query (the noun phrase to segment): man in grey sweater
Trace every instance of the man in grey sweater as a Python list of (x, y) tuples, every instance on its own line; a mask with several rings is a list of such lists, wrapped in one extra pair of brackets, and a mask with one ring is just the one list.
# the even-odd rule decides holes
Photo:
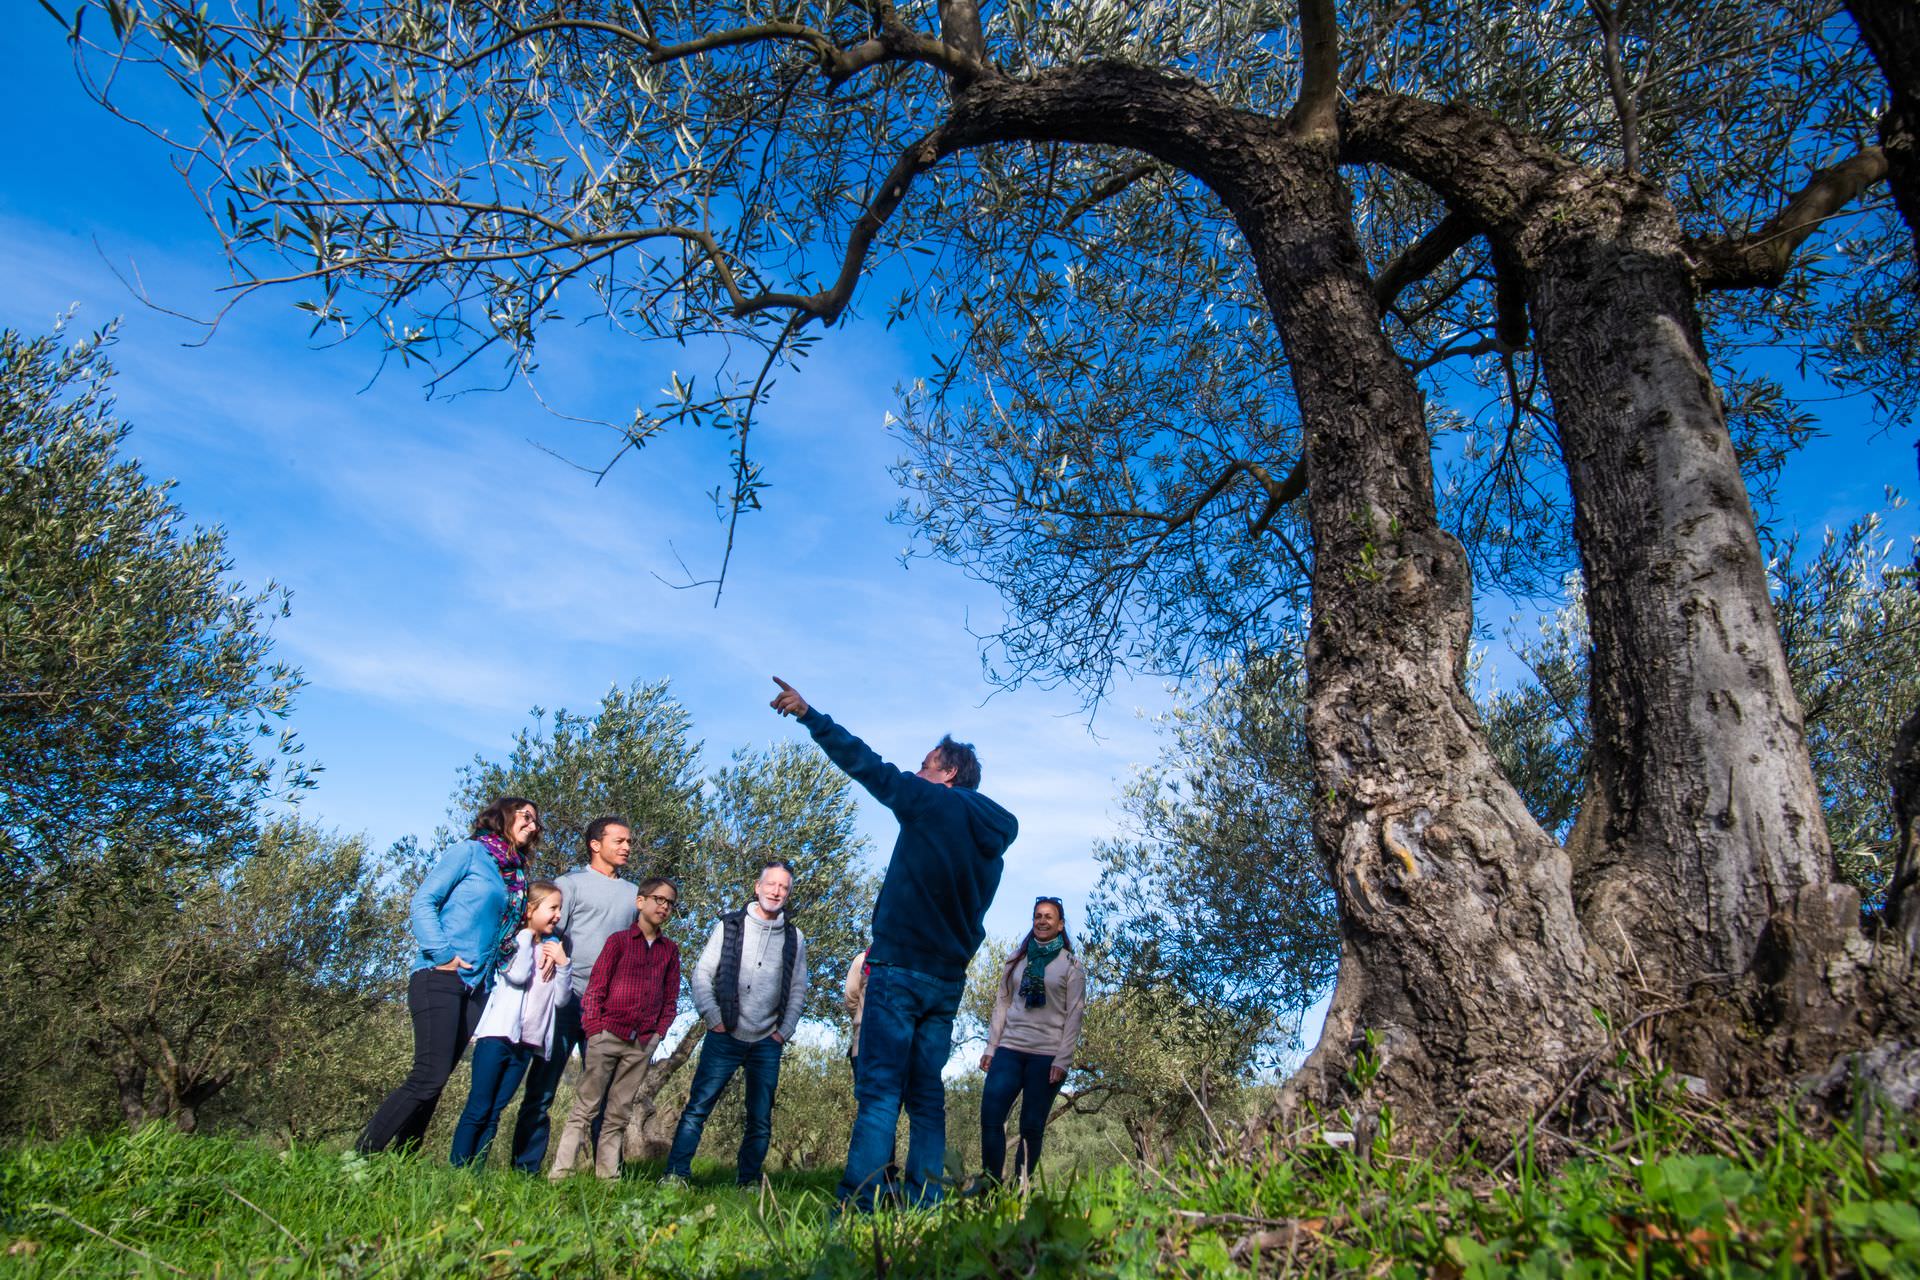
[(781, 861), (765, 865), (755, 883), (753, 900), (745, 909), (724, 915), (717, 921), (692, 975), (694, 1002), (708, 1028), (690, 1091), (667, 1163), (667, 1177), (686, 1179), (711, 1109), (736, 1071), (744, 1066), (746, 1123), (735, 1169), (739, 1185), (758, 1185), (771, 1136), (771, 1120), (782, 1049), (796, 1031), (808, 986), (805, 939), (785, 913), (793, 879), (791, 868)]
[(593, 968), (608, 938), (632, 927), (637, 917), (637, 896), (633, 883), (618, 876), (631, 854), (631, 831), (619, 817), (600, 817), (589, 824), (582, 839), (589, 861), (557, 877), (563, 904), (557, 930), (565, 943), (572, 968), (571, 996), (555, 1010), (551, 1053), (530, 1066), (513, 1136), (513, 1166), (529, 1174), (539, 1174), (550, 1138), (549, 1112), (570, 1055), (578, 1048), (585, 1058), (580, 1000), (591, 978)]

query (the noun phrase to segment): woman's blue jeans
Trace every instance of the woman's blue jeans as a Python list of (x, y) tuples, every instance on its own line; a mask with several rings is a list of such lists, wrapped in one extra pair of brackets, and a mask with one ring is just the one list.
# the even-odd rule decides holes
[(898, 1117), (904, 1103), (909, 1122), (909, 1145), (903, 1172), (903, 1196), (909, 1205), (930, 1205), (940, 1198), (945, 1152), (944, 1084), (941, 1073), (951, 1055), (953, 1022), (964, 986), (964, 978), (941, 978), (892, 965), (873, 964), (868, 978), (860, 1037), (855, 1093), (857, 1108), (844, 1178), (838, 1190), (839, 1199), (862, 1211), (871, 1211), (893, 1153)]
[(471, 1058), (471, 1088), (452, 1140), (451, 1162), (455, 1167), (473, 1163), (483, 1163), (501, 1116), (516, 1094), (529, 1066), (538, 1055), (532, 1046), (510, 1042), (505, 1037), (487, 1037), (474, 1041)]
[(1038, 1164), (1046, 1122), (1059, 1088), (1051, 1082), (1052, 1056), (1000, 1048), (993, 1052), (981, 1097), (982, 1155), (985, 1172), (998, 1182), (1004, 1174), (1006, 1151), (1006, 1122), (1016, 1097), (1020, 1097), (1019, 1141), (1014, 1170), (1015, 1179), (1031, 1174)]

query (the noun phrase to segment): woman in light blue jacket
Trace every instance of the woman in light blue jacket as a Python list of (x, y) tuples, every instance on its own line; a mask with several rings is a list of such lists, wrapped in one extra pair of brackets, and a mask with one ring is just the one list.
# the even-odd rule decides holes
[(511, 947), (524, 905), (528, 880), (528, 857), (540, 834), (537, 806), (521, 797), (500, 797), (475, 818), (471, 838), (447, 850), (411, 898), (411, 925), (418, 946), (407, 995), (415, 1035), (415, 1058), (409, 1076), (383, 1101), (357, 1143), (361, 1153), (376, 1153), (396, 1144), (405, 1150), (419, 1147), (446, 1082), (472, 1036), (503, 952)]

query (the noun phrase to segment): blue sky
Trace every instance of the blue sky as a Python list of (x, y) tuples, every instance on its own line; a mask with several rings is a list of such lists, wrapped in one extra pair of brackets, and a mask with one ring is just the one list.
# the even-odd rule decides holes
[[(431, 403), (406, 369), (373, 378), (379, 355), (370, 345), (314, 351), (289, 296), (246, 302), (200, 347), (193, 327), (138, 303), (109, 262), (171, 308), (205, 315), (224, 276), (217, 243), (158, 146), (78, 93), (60, 30), (32, 4), (15, 17), (0, 111), (16, 123), (0, 197), (0, 324), (40, 333), (74, 303), (83, 328), (123, 315), (117, 390), (135, 451), (155, 476), (179, 478), (177, 499), (194, 520), (226, 527), (239, 578), (255, 586), (273, 578), (294, 589), (294, 615), (276, 631), (281, 653), (308, 673), (295, 724), (325, 771), (304, 809), (323, 823), (385, 843), (441, 823), (456, 768), (477, 754), (499, 755), (532, 706), (587, 710), (611, 684), (669, 676), (715, 763), (734, 748), (798, 734), (765, 708), (778, 672), (894, 761), (911, 764), (945, 730), (980, 744), (987, 791), (1019, 814), (1023, 829), (989, 927), (1016, 933), (1036, 893), (1064, 893), (1075, 915), (1092, 881), (1091, 842), (1116, 830), (1115, 792), (1133, 762), (1152, 759), (1157, 741), (1135, 710), (1165, 707), (1157, 680), (1123, 681), (1090, 730), (1072, 696), (1029, 689), (995, 695), (981, 680), (974, 631), (992, 630), (1001, 609), (990, 593), (946, 565), (898, 562), (907, 534), (884, 519), (899, 497), (885, 470), (898, 452), (882, 428), (894, 386), (918, 371), (911, 335), (860, 320), (829, 333), (800, 374), (786, 374), (760, 432), (766, 509), (745, 519), (724, 598), (668, 587), (679, 553), (698, 569), (716, 563), (723, 536), (704, 493), (724, 478), (727, 440), (699, 432), (670, 433), (596, 486), (534, 443), (597, 463), (607, 438), (546, 415), (523, 389)], [(1796, 462), (1781, 505), (1788, 520), (1812, 531), (1880, 507), (1883, 485), (1913, 486), (1912, 430), (1874, 433), (1855, 402), (1820, 404), (1829, 433)], [(544, 385), (567, 408), (622, 418), (667, 381), (659, 350), (583, 329), (545, 342)], [(893, 832), (884, 812), (862, 795), (864, 830), (882, 852)]]
[[(908, 534), (885, 520), (899, 496), (885, 470), (898, 453), (882, 426), (896, 384), (914, 375), (914, 351), (876, 322), (834, 331), (799, 373), (785, 375), (759, 436), (765, 510), (745, 518), (724, 595), (672, 588), (679, 554), (699, 572), (717, 565), (724, 533), (705, 494), (725, 478), (726, 438), (676, 431), (622, 462), (600, 486), (537, 446), (598, 464), (610, 449), (604, 433), (549, 416), (523, 388), (431, 402), (410, 370), (377, 370), (373, 346), (312, 350), (290, 296), (261, 297), (237, 308), (204, 346), (192, 326), (140, 304), (114, 269), (172, 310), (207, 315), (224, 272), (216, 240), (159, 147), (79, 94), (60, 31), (35, 8), (17, 21), (0, 102), (18, 128), (0, 192), (0, 324), (39, 334), (75, 302), (79, 328), (125, 316), (114, 358), (121, 414), (135, 425), (129, 444), (153, 476), (178, 478), (177, 500), (194, 521), (225, 526), (240, 579), (291, 586), (294, 614), (275, 630), (279, 653), (307, 672), (294, 723), (324, 772), (302, 808), (323, 823), (385, 843), (443, 822), (456, 768), (479, 753), (498, 757), (532, 706), (589, 710), (612, 683), (669, 677), (715, 765), (736, 747), (805, 735), (767, 709), (777, 672), (889, 758), (911, 766), (947, 730), (980, 746), (985, 789), (1023, 822), (990, 927), (999, 934), (1022, 928), (1035, 894), (1061, 893), (1077, 908), (1093, 880), (1090, 843), (1115, 829), (1111, 801), (1131, 762), (1152, 757), (1155, 737), (1134, 709), (1166, 702), (1158, 681), (1125, 682), (1090, 730), (1073, 697), (1030, 689), (998, 694), (982, 682), (973, 630), (990, 629), (1001, 612), (992, 594), (944, 564), (899, 562)], [(667, 383), (666, 351), (586, 330), (543, 338), (543, 389), (569, 409), (621, 418)], [(880, 853), (894, 831), (885, 811), (861, 793), (863, 828)]]

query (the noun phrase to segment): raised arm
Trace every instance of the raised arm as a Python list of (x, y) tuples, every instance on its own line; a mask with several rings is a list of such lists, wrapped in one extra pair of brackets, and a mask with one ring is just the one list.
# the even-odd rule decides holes
[(797, 717), (833, 763), (898, 816), (904, 816), (913, 809), (921, 789), (933, 785), (884, 761), (863, 742), (823, 713), (812, 707), (798, 691), (776, 676), (774, 680), (782, 690), (770, 704), (776, 712)]

